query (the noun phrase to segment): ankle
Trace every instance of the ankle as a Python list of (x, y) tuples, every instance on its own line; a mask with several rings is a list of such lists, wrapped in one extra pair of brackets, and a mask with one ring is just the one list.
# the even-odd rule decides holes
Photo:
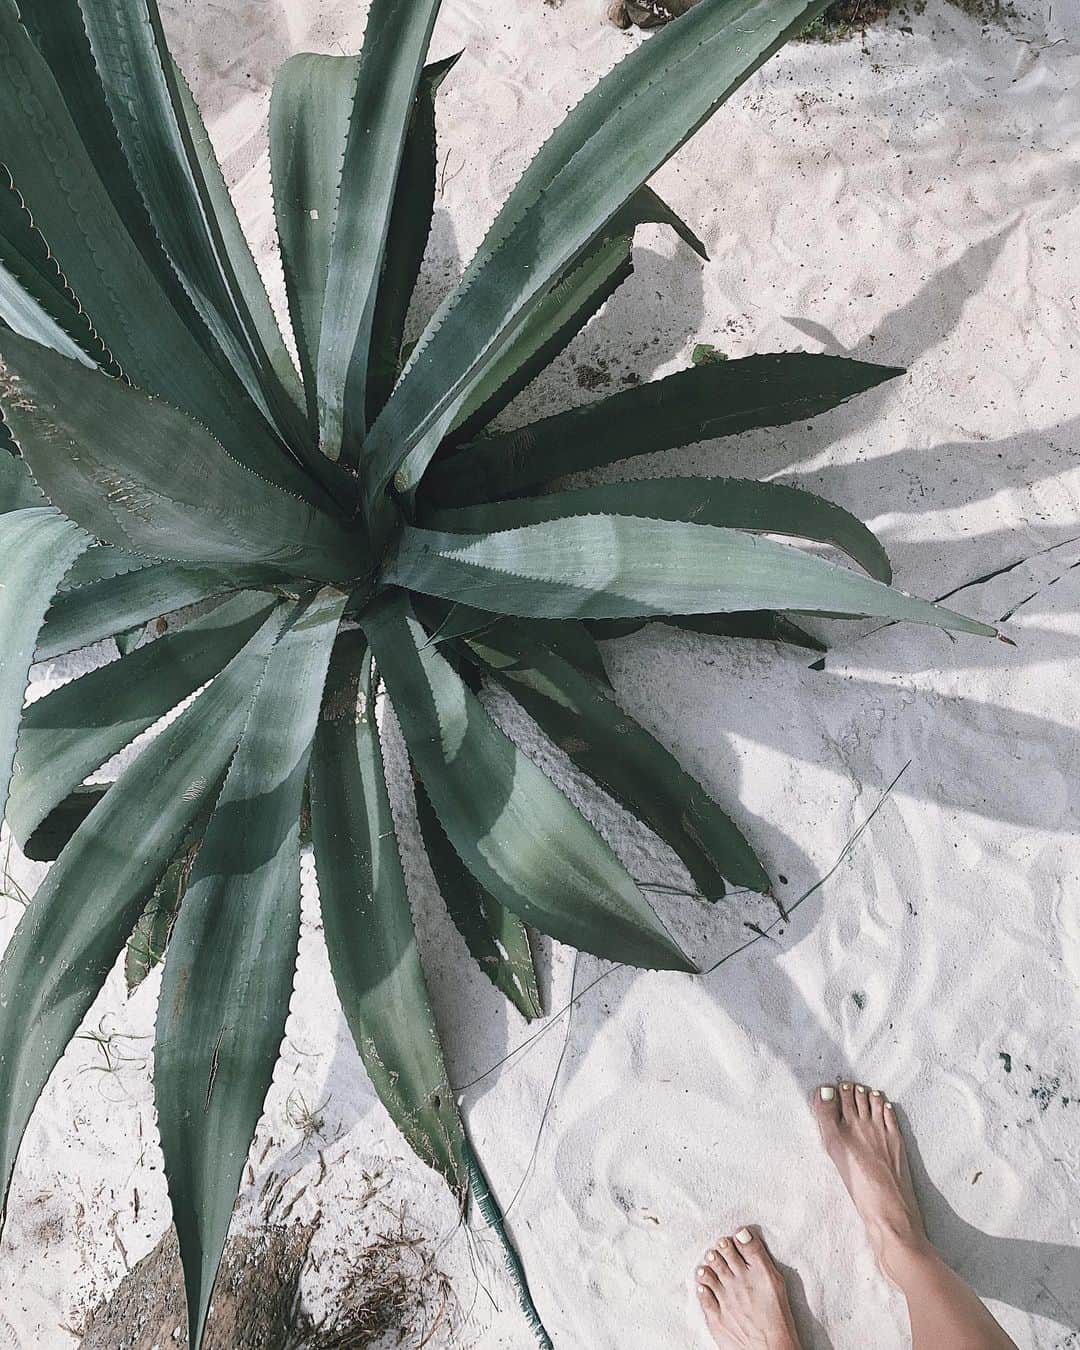
[(901, 1289), (924, 1272), (927, 1264), (940, 1261), (939, 1255), (920, 1227), (912, 1223), (898, 1224), (882, 1222), (867, 1233), (880, 1268), (885, 1276)]

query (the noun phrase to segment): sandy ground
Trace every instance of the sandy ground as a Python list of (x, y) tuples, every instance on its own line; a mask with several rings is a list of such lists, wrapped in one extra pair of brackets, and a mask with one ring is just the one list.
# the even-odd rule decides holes
[[(790, 1275), (808, 1347), (899, 1349), (907, 1343), (902, 1305), (880, 1280), (837, 1181), (818, 1149), (804, 1099), (815, 1082), (849, 1073), (888, 1090), (917, 1142), (916, 1170), (932, 1233), (1024, 1349), (1080, 1345), (1080, 1030), (1077, 811), (1080, 800), (1080, 398), (1076, 391), (1080, 16), (1073, 0), (1018, 0), (1023, 16), (985, 29), (941, 0), (847, 44), (785, 50), (658, 177), (656, 185), (708, 242), (708, 267), (659, 232), (640, 233), (636, 274), (565, 356), (510, 411), (518, 421), (684, 365), (696, 340), (734, 355), (781, 349), (844, 351), (910, 367), (909, 377), (811, 424), (695, 447), (639, 472), (685, 468), (779, 478), (825, 493), (869, 521), (891, 549), (901, 584), (996, 621), (1007, 614), (1016, 649), (909, 628), (830, 627), (834, 647), (822, 671), (805, 654), (696, 638), (657, 626), (605, 649), (619, 697), (739, 814), (792, 901), (824, 874), (904, 764), (911, 765), (847, 861), (780, 930), (704, 978), (610, 972), (543, 1036), (488, 1073), (531, 1034), (470, 965), (414, 847), (407, 862), (453, 1080), (559, 1350), (642, 1350), (704, 1343), (686, 1275), (711, 1236), (756, 1220)], [(63, 1059), (28, 1132), (0, 1259), (0, 1348), (71, 1346), (86, 1312), (159, 1240), (169, 1221), (148, 1078), (155, 981), (126, 1003), (115, 975), (86, 1024), (109, 1040), (80, 1039)], [(340, 1248), (401, 1203), (429, 1238), (458, 1295), (455, 1346), (529, 1345), (486, 1235), (465, 1236), (441, 1184), (406, 1152), (368, 1086), (334, 1000), (309, 876), (298, 981), (285, 1045), (240, 1202), (241, 1221), (257, 1221), (274, 1186), (279, 1216), (322, 1217), (308, 1297), (333, 1298)], [(447, 0), (433, 52), (467, 51), (442, 95), (441, 183), (423, 307), (443, 293), (530, 155), (589, 84), (639, 38), (603, 26), (600, 0)], [(364, 7), (340, 0), (172, 0), (167, 13), (275, 292), (264, 134), (270, 76), (291, 50), (355, 48)], [(706, 962), (735, 947), (763, 913), (733, 898), (718, 912), (670, 898), (664, 912)], [(613, 808), (588, 795), (585, 803), (641, 877), (679, 884), (679, 865)], [(608, 970), (603, 963), (543, 944), (544, 993), (553, 1012)], [(540, 760), (581, 795), (567, 767), (541, 746)], [(20, 906), (4, 900), (0, 936), (11, 930)], [(365, 1171), (386, 1183), (373, 1200)]]

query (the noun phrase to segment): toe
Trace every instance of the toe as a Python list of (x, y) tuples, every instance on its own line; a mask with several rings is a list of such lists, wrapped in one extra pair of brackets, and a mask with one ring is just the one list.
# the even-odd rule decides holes
[(737, 1243), (730, 1236), (723, 1236), (717, 1241), (715, 1249), (715, 1260), (711, 1262), (719, 1277), (722, 1282), (737, 1276), (744, 1271), (745, 1266), (737, 1251)]
[(817, 1120), (822, 1137), (826, 1147), (836, 1141), (839, 1131), (841, 1106), (839, 1090), (833, 1084), (825, 1084), (818, 1087), (813, 1094), (812, 1109)]
[(840, 1114), (842, 1119), (849, 1121), (854, 1121), (858, 1114), (855, 1099), (855, 1084), (846, 1080), (839, 1085), (838, 1093), (840, 1104)]
[(871, 1119), (879, 1126), (884, 1126), (884, 1120), (886, 1100), (884, 1093), (878, 1089), (871, 1089), (869, 1096), (869, 1103)]
[(735, 1233), (735, 1245), (742, 1260), (752, 1269), (769, 1261), (768, 1253), (763, 1242), (757, 1233), (747, 1227), (743, 1227)]
[(695, 1273), (695, 1279), (698, 1289), (708, 1291), (715, 1301), (719, 1299), (723, 1285), (714, 1267), (710, 1264), (700, 1265)]
[(868, 1088), (863, 1083), (855, 1083), (853, 1096), (855, 1111), (859, 1119), (869, 1120), (871, 1116), (871, 1111)]
[(696, 1287), (697, 1300), (706, 1320), (706, 1324), (714, 1335), (718, 1332), (720, 1321), (720, 1308), (716, 1295), (710, 1287), (699, 1280)]

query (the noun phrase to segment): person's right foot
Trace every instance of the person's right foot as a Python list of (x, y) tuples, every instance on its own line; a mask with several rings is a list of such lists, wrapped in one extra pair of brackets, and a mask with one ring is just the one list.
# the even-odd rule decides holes
[(896, 1283), (904, 1268), (905, 1258), (925, 1253), (929, 1245), (915, 1196), (902, 1135), (893, 1107), (878, 1090), (869, 1090), (863, 1084), (841, 1083), (838, 1088), (827, 1084), (816, 1089), (812, 1104), (826, 1151), (833, 1161), (862, 1220), (881, 1269), (886, 1276)]

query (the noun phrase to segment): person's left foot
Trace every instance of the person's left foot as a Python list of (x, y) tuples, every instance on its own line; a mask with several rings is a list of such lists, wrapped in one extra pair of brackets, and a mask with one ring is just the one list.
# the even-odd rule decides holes
[(743, 1227), (734, 1238), (724, 1236), (706, 1253), (705, 1262), (696, 1272), (698, 1299), (714, 1341), (723, 1350), (801, 1350), (782, 1278), (760, 1238)]

